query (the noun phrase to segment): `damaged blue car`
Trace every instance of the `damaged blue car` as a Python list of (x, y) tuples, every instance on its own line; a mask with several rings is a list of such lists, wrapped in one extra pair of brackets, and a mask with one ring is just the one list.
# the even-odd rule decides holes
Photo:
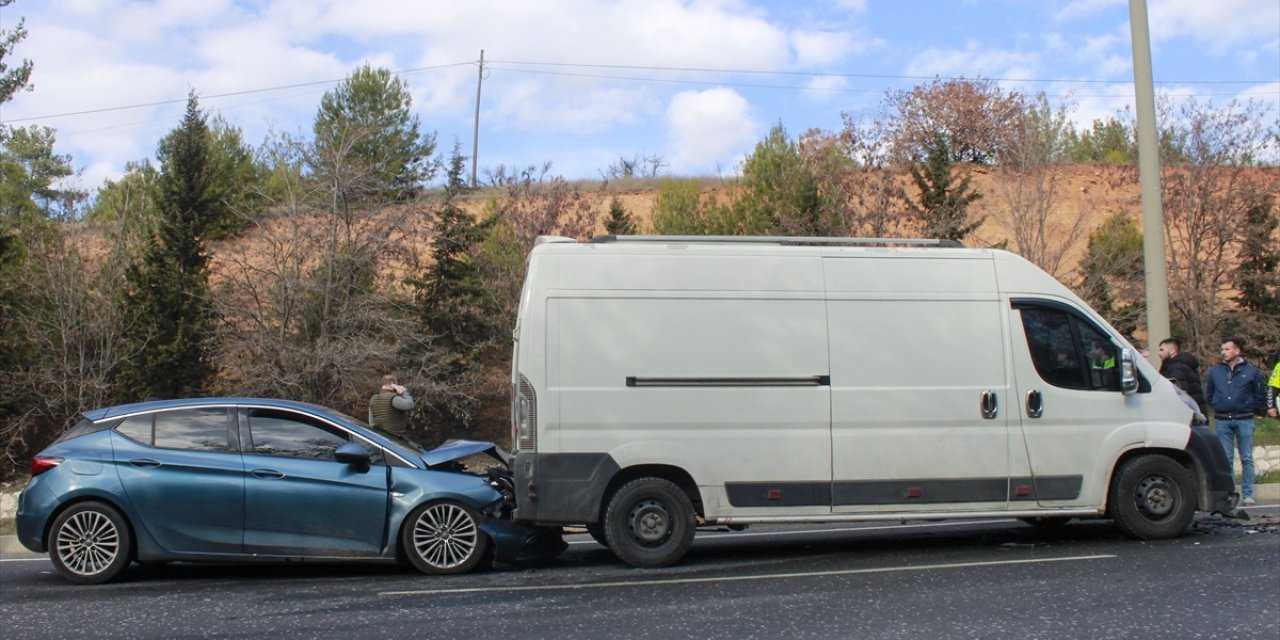
[(513, 492), (506, 453), (489, 442), (451, 441), (433, 451), (331, 409), (301, 402), (250, 398), (215, 398), (156, 401), (94, 410), (31, 461), (32, 480), (20, 496), (16, 523), (20, 542), (32, 551), (47, 552), (59, 573), (73, 583), (96, 584), (119, 577), (133, 561), (143, 563), (313, 559), (403, 562), (427, 574), (467, 573), (484, 562), (515, 563), (553, 557), (565, 549), (560, 530), (512, 524)]

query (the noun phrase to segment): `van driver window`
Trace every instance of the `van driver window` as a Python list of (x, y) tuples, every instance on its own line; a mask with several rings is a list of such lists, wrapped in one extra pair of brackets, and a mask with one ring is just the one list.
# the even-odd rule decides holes
[(1022, 307), (1021, 316), (1031, 355), (1038, 373), (1045, 382), (1058, 387), (1087, 390), (1119, 390), (1118, 349), (1106, 335), (1074, 315), (1058, 309), (1031, 307)]

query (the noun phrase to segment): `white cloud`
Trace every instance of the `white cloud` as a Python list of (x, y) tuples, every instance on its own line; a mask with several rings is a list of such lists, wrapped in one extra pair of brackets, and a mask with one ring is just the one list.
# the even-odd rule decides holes
[(671, 101), (665, 116), (667, 149), (663, 155), (669, 159), (671, 172), (676, 174), (707, 172), (718, 165), (722, 170), (736, 170), (736, 163), (756, 140), (760, 128), (752, 115), (750, 106), (746, 99), (731, 89), (717, 88), (703, 91), (687, 91), (677, 94)]
[(796, 64), (802, 67), (811, 67), (825, 65), (835, 62), (843, 58), (855, 50), (855, 45), (850, 34), (845, 32), (819, 31), (796, 31), (791, 34), (791, 45), (795, 52)]
[(1055, 19), (1063, 21), (1075, 20), (1089, 17), (1125, 3), (1125, 0), (1074, 0), (1057, 12)]
[(1025, 79), (1034, 78), (1037, 61), (1034, 54), (983, 48), (976, 43), (968, 42), (964, 49), (947, 49), (931, 48), (920, 53), (907, 65), (906, 74), (913, 76), (969, 77)]
[(849, 82), (847, 78), (842, 76), (820, 76), (811, 80), (807, 85), (805, 91), (805, 97), (815, 102), (822, 103), (830, 102), (837, 97), (840, 93), (849, 88)]
[(1186, 36), (1208, 45), (1212, 51), (1220, 53), (1233, 44), (1255, 38), (1264, 38), (1274, 35), (1280, 27), (1280, 3), (1273, 0), (1216, 0), (1209, 2), (1202, 0), (1152, 0), (1147, 14), (1153, 41), (1162, 41), (1181, 36)]

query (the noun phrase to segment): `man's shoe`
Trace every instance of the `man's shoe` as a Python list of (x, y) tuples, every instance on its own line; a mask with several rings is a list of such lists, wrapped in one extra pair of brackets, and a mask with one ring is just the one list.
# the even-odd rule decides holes
[(1241, 501), (1242, 506), (1252, 506), (1256, 504), (1255, 498), (1251, 497), (1246, 497)]

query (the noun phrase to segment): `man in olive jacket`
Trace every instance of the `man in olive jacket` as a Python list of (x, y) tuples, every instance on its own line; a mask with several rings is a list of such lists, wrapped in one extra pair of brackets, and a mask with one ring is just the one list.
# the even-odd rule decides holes
[(1254, 428), (1254, 413), (1263, 409), (1265, 402), (1264, 380), (1261, 371), (1242, 358), (1243, 342), (1237, 338), (1225, 338), (1221, 346), (1222, 361), (1209, 370), (1204, 388), (1206, 399), (1213, 409), (1215, 417), (1215, 429), (1225, 450), (1229, 467), (1233, 464), (1234, 451), (1238, 445), (1242, 466), (1242, 504), (1246, 506), (1256, 504), (1253, 496), (1254, 482), (1254, 463), (1252, 455)]
[(409, 415), (415, 405), (413, 397), (404, 386), (398, 384), (395, 374), (388, 374), (383, 376), (381, 388), (369, 401), (369, 424), (394, 435), (402, 436), (407, 432), (409, 425)]

